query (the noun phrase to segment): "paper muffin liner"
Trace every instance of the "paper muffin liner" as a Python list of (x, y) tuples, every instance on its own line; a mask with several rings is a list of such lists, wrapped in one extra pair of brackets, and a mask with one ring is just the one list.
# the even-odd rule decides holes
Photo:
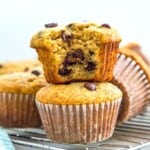
[(106, 102), (98, 104), (93, 104), (71, 105), (66, 105), (48, 104), (44, 104), (38, 101), (36, 101), (37, 106), (40, 114), (43, 125), (49, 139), (61, 143), (88, 143), (101, 141), (107, 139), (112, 136), (115, 126), (116, 122), (121, 99), (120, 99), (110, 102)]
[(118, 81), (115, 84), (119, 86), (120, 83), (123, 87), (121, 90), (123, 91), (123, 95), (124, 95), (122, 103), (120, 109), (122, 111), (119, 111), (118, 123), (121, 122), (127, 121), (128, 120), (132, 117), (137, 115), (138, 114), (143, 110), (145, 105), (147, 104), (149, 99), (150, 99), (150, 85), (148, 79), (148, 78), (145, 73), (141, 66), (134, 60), (131, 58), (123, 54), (119, 54), (118, 56), (118, 60), (115, 67), (114, 72), (114, 80)]
[(108, 81), (112, 79), (113, 75), (113, 71), (115, 63), (116, 63), (118, 50), (119, 46), (119, 43), (117, 42), (114, 42), (110, 43), (102, 44), (102, 48), (101, 46), (102, 51), (101, 56), (101, 61), (103, 62), (103, 66), (102, 64), (100, 70), (101, 71), (101, 75), (100, 80), (103, 81)]
[(41, 124), (40, 116), (36, 107), (35, 100), (35, 95), (33, 94), (26, 94), (10, 93), (0, 92), (0, 125), (4, 127), (14, 127), (18, 128), (23, 127), (39, 127)]

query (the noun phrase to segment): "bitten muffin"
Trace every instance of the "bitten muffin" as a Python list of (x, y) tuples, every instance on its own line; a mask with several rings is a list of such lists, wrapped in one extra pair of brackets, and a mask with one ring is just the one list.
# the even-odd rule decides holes
[(44, 78), (40, 76), (41, 77), (32, 74), (30, 73), (13, 73), (11, 74), (1, 75), (0, 78), (0, 125), (6, 127), (39, 127), (41, 124), (40, 118), (35, 104), (35, 94), (39, 89), (47, 84)]
[(110, 83), (78, 82), (67, 84), (66, 85), (62, 84), (52, 84), (41, 89), (37, 93), (36, 98), (36, 102), (41, 118), (43, 125), (49, 139), (62, 143), (88, 143), (100, 141), (107, 139), (112, 136), (115, 126), (117, 118), (119, 108), (122, 96), (121, 91), (117, 87)]
[(21, 61), (17, 61), (1, 62), (0, 65), (0, 75), (5, 74), (17, 72), (25, 72), (32, 69), (33, 68), (38, 67), (42, 66), (41, 67), (43, 66), (41, 64), (38, 60), (19, 60)]
[(137, 52), (130, 50), (132, 49), (125, 48), (121, 48), (118, 56), (118, 60), (115, 67), (114, 72), (114, 78), (112, 81), (112, 83), (118, 86), (122, 91), (124, 96), (123, 97), (122, 103), (120, 109), (118, 117), (118, 122), (121, 123), (126, 121), (130, 119), (140, 113), (148, 103), (148, 102), (150, 99), (150, 84), (149, 69), (144, 61), (138, 53), (137, 55)]
[[(59, 26), (45, 29), (35, 34), (32, 38), (30, 43), (31, 47), (36, 49), (39, 59), (43, 65), (44, 69), (44, 73), (46, 78), (49, 83), (64, 83), (72, 81), (108, 81), (112, 79), (113, 70), (116, 60), (116, 56), (121, 39), (120, 36), (116, 30), (112, 28), (107, 24), (103, 24), (101, 25), (93, 23), (87, 22), (82, 23), (72, 23), (65, 26)], [(46, 27), (51, 27), (50, 25)]]

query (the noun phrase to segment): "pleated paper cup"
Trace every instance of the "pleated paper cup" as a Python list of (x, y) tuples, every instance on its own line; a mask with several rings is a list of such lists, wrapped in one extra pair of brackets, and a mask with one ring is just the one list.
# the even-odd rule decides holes
[(117, 60), (117, 56), (119, 45), (119, 43), (117, 42), (114, 42), (110, 43), (102, 44), (101, 48), (102, 50), (101, 56), (101, 60), (102, 64), (100, 69), (101, 75), (99, 78), (100, 78), (99, 81), (110, 81), (113, 77), (113, 72), (114, 66)]
[(24, 94), (0, 92), (0, 126), (13, 128), (13, 127), (17, 128), (30, 127), (39, 127), (41, 124), (41, 122), (39, 114), (35, 104), (35, 95), (33, 94)]
[(149, 79), (145, 71), (137, 60), (127, 55), (120, 53), (118, 56), (118, 60), (115, 67), (114, 72), (114, 79), (112, 80), (112, 84), (113, 83), (119, 87), (122, 91), (124, 96), (123, 95), (123, 100), (121, 105), (119, 113), (118, 122), (123, 122), (128, 120), (134, 116), (135, 116), (141, 112), (147, 104), (150, 98), (150, 84)]
[(119, 108), (121, 100), (122, 99), (120, 99), (109, 102), (106, 102), (98, 104), (92, 104), (72, 105), (68, 105), (48, 104), (44, 104), (38, 101), (36, 101), (37, 106), (41, 117), (42, 123), (47, 134), (48, 138), (59, 143), (87, 143), (96, 142), (100, 141), (105, 140), (112, 136), (116, 123)]

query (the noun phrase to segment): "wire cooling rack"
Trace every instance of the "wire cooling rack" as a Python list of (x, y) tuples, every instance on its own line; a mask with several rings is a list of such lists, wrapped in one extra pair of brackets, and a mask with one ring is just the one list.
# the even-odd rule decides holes
[(46, 135), (43, 129), (35, 129), (31, 128), (25, 129), (7, 129), (7, 131), (9, 135), (17, 150), (23, 149), (26, 150), (32, 149), (35, 150), (150, 150), (150, 105), (148, 105), (145, 110), (144, 112), (128, 121), (123, 124), (117, 125), (113, 136), (108, 140), (92, 144), (87, 145), (77, 144), (61, 144), (53, 142), (46, 138)]

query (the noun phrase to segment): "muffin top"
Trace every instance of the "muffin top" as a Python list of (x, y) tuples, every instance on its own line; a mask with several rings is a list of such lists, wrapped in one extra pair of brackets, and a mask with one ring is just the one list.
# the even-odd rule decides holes
[(67, 85), (61, 84), (57, 85), (53, 84), (46, 86), (38, 91), (36, 95), (36, 100), (42, 103), (49, 104), (89, 104), (105, 102), (109, 101), (113, 101), (122, 97), (122, 93), (116, 86), (112, 84), (107, 82), (103, 83), (85, 82), (74, 82), (76, 83), (65, 84)]
[(31, 69), (32, 68), (39, 66), (41, 66), (40, 62), (37, 60), (20, 60), (22, 61), (17, 61), (1, 62), (0, 65), (0, 75), (9, 73), (18, 72), (22, 72), (26, 71), (25, 72)]
[(147, 65), (150, 67), (150, 60), (143, 52), (141, 47), (138, 43), (132, 42), (129, 43), (123, 47), (129, 49), (136, 52), (136, 53), (140, 55)]
[(135, 60), (136, 64), (138, 64), (143, 70), (149, 81), (150, 84), (150, 69), (148, 64), (147, 66), (147, 64), (143, 59), (141, 56), (142, 55), (140, 55), (135, 51), (125, 47), (123, 47), (119, 49), (119, 53), (125, 55), (125, 56), (131, 58), (134, 62)]
[(43, 76), (38, 76), (31, 73), (18, 72), (18, 73), (7, 74), (3, 75), (0, 76), (0, 92), (5, 92), (16, 93), (20, 93), (33, 94), (34, 93), (42, 87), (46, 85), (47, 85), (47, 84)]
[(63, 45), (63, 43), (68, 43), (73, 42), (71, 43), (76, 43), (76, 40), (79, 39), (82, 41), (88, 41), (92, 39), (94, 40), (97, 45), (100, 45), (101, 43), (120, 42), (121, 40), (119, 33), (114, 29), (112, 28), (107, 24), (102, 24), (102, 25), (90, 22), (84, 22), (80, 23), (71, 23), (65, 26), (53, 26), (50, 24), (46, 26), (47, 28), (41, 31), (40, 31), (34, 35), (33, 36), (31, 40), (30, 46), (33, 48), (42, 49), (50, 49), (50, 47), (52, 48), (51, 50), (55, 51), (56, 44), (59, 45)]

